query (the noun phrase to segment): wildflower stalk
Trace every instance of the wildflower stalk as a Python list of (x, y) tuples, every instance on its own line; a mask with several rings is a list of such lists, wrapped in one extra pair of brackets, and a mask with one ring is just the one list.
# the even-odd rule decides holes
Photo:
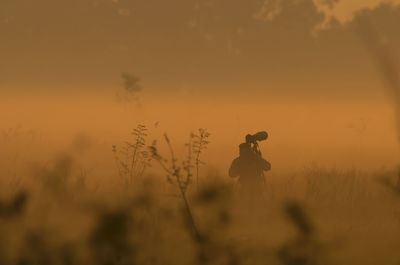
[[(132, 135), (135, 137), (133, 142), (126, 141), (121, 151), (117, 152), (117, 148), (114, 144), (113, 149), (114, 155), (120, 177), (124, 178), (127, 184), (133, 184), (135, 178), (141, 177), (144, 173), (146, 169), (150, 164), (152, 158), (149, 154), (144, 148), (146, 144), (147, 130), (146, 125), (139, 125), (132, 131)], [(122, 158), (119, 156), (122, 155)]]
[[(192, 162), (192, 137), (190, 137), (189, 143), (185, 144), (188, 148), (188, 155), (185, 161), (182, 162), (182, 166), (179, 166), (177, 162), (178, 162), (174, 153), (171, 142), (167, 134), (164, 134), (164, 138), (167, 144), (170, 154), (170, 160), (163, 158), (158, 152), (156, 145), (156, 141), (149, 147), (151, 151), (153, 159), (155, 159), (167, 174), (167, 181), (172, 184), (176, 183), (179, 189), (181, 196), (183, 200), (187, 216), (191, 227), (192, 233), (197, 242), (201, 242), (201, 237), (194, 220), (193, 216), (186, 194), (187, 188), (191, 181), (192, 173), (191, 174)], [(185, 173), (185, 177), (182, 172), (182, 168)], [(168, 167), (168, 160), (171, 163)]]
[(206, 149), (208, 144), (209, 144), (208, 138), (210, 134), (206, 129), (200, 128), (199, 129), (199, 133), (197, 134), (191, 134), (191, 138), (193, 138), (193, 152), (195, 155), (196, 175), (196, 182), (197, 190), (199, 190), (199, 165), (201, 164), (205, 164), (200, 160), (200, 156), (202, 152), (202, 151)]

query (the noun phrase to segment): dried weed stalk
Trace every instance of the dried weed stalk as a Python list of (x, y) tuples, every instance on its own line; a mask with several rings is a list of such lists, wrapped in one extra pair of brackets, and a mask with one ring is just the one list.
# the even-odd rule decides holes
[(203, 150), (205, 150), (210, 142), (208, 140), (210, 134), (206, 129), (200, 128), (198, 129), (200, 133), (196, 134), (192, 133), (191, 136), (193, 144), (193, 152), (195, 156), (196, 175), (196, 179), (197, 191), (199, 188), (199, 166), (200, 164), (204, 164), (204, 162), (200, 160), (200, 156)]
[(141, 125), (139, 124), (131, 133), (134, 138), (134, 141), (126, 141), (123, 146), (121, 150), (117, 150), (117, 146), (114, 145), (112, 149), (115, 159), (120, 177), (124, 179), (125, 183), (129, 185), (133, 184), (134, 180), (142, 177), (145, 171), (151, 164), (152, 156), (148, 152), (145, 147), (146, 145), (147, 129), (145, 125)]
[(192, 159), (193, 149), (193, 137), (189, 137), (189, 142), (185, 144), (188, 148), (188, 153), (186, 159), (179, 164), (174, 152), (172, 146), (171, 142), (167, 134), (164, 134), (164, 138), (168, 146), (170, 154), (170, 159), (167, 159), (160, 155), (157, 147), (157, 143), (155, 140), (149, 148), (152, 154), (152, 158), (156, 160), (167, 174), (167, 181), (172, 184), (177, 185), (184, 203), (187, 216), (194, 236), (197, 241), (201, 242), (201, 237), (195, 224), (193, 216), (187, 199), (186, 192), (189, 185), (193, 176), (192, 172), (193, 164)]

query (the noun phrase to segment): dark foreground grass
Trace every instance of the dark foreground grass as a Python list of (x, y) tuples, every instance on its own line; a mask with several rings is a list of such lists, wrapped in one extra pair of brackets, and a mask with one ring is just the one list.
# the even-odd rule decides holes
[(162, 178), (144, 175), (128, 188), (111, 188), (99, 191), (71, 179), (71, 165), (66, 157), (60, 157), (53, 167), (36, 171), (37, 184), (28, 186), (21, 185), (6, 193), (8, 187), (2, 185), (3, 195), (0, 204), (0, 264), (172, 264), (399, 264), (400, 258), (397, 247), (400, 242), (400, 208), (396, 195), (379, 182), (385, 176), (385, 184), (396, 180), (396, 175), (389, 172), (368, 175), (355, 171), (324, 170), (316, 168), (309, 169), (287, 178), (270, 175), (263, 198), (254, 205), (248, 205), (246, 199), (241, 196), (236, 185), (226, 178), (211, 174), (203, 179), (198, 189), (190, 186), (186, 193), (188, 202), (199, 236), (193, 236), (192, 224), (187, 215), (187, 210), (177, 187), (172, 185), (165, 190)]

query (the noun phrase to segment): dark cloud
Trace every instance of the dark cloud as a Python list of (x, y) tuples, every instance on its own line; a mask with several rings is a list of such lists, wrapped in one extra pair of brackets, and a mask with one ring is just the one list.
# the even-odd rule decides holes
[[(0, 66), (2, 73), (0, 84), (4, 87), (28, 86), (32, 88), (44, 86), (56, 89), (70, 86), (95, 87), (119, 86), (117, 77), (121, 72), (133, 70), (146, 81), (146, 87), (179, 87), (181, 83), (192, 84), (206, 88), (225, 87), (238, 90), (245, 85), (260, 84), (267, 91), (275, 91), (269, 84), (280, 84), (280, 91), (312, 94), (338, 90), (337, 85), (348, 79), (353, 87), (362, 86), (366, 81), (362, 78), (373, 69), (354, 32), (352, 23), (342, 25), (332, 18), (325, 31), (315, 32), (316, 28), (326, 20), (326, 16), (317, 8), (312, 0), (291, 1), (227, 0), (214, 1), (176, 0), (167, 1), (153, 0), (140, 1), (46, 0), (5, 0), (0, 3), (0, 32), (2, 36), (0, 51), (6, 63)], [(375, 9), (359, 12), (356, 16), (367, 16), (395, 47), (400, 47), (400, 37), (397, 31), (400, 24), (400, 9), (384, 3)], [(326, 1), (329, 6), (336, 1)]]

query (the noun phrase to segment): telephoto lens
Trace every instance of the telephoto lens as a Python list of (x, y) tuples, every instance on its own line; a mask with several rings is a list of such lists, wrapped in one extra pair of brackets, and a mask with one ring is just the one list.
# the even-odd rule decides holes
[(266, 131), (257, 132), (257, 133), (253, 135), (250, 134), (246, 135), (246, 143), (255, 143), (257, 141), (262, 141), (267, 139), (268, 138), (268, 134)]
[(253, 136), (256, 142), (257, 141), (262, 141), (267, 139), (268, 137), (268, 133), (266, 131), (262, 131), (260, 132), (259, 132), (253, 135)]

